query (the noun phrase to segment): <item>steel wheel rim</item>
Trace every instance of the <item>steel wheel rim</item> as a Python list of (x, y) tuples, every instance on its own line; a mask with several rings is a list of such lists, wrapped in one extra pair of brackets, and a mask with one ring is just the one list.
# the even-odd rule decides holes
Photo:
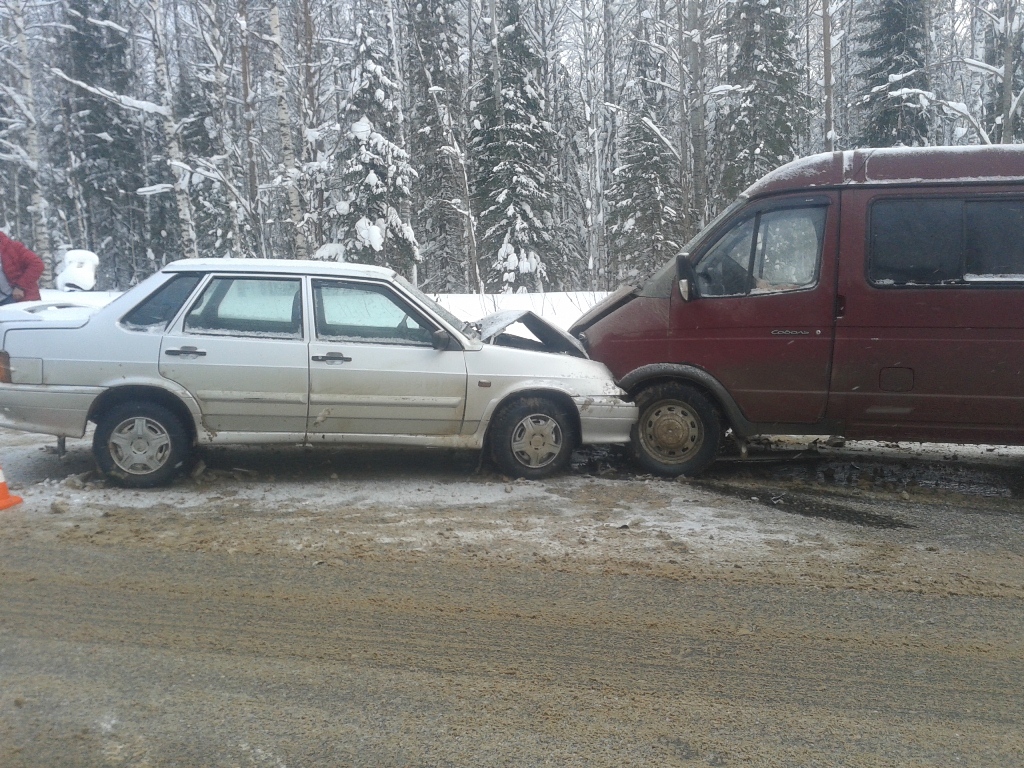
[(560, 453), (563, 443), (563, 435), (557, 420), (545, 414), (531, 414), (520, 421), (512, 432), (511, 445), (512, 453), (519, 462), (528, 468), (542, 468), (554, 462)]
[(108, 441), (110, 457), (120, 470), (133, 475), (147, 475), (160, 470), (170, 459), (172, 444), (169, 432), (160, 422), (143, 416), (136, 416), (124, 420), (114, 428)]
[(687, 403), (677, 400), (665, 400), (654, 405), (645, 412), (643, 420), (639, 427), (639, 437), (645, 451), (660, 462), (666, 464), (679, 464), (687, 462), (699, 452), (704, 442), (705, 432), (700, 418)]

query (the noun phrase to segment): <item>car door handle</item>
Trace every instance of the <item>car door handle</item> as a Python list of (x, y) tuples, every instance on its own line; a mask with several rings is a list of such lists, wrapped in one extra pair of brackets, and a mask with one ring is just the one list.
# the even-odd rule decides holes
[(345, 356), (342, 352), (330, 352), (325, 355), (314, 355), (311, 359), (318, 362), (350, 362), (353, 358)]
[(165, 350), (165, 354), (169, 356), (206, 356), (206, 351), (197, 348), (193, 346), (185, 346), (178, 349), (169, 349)]

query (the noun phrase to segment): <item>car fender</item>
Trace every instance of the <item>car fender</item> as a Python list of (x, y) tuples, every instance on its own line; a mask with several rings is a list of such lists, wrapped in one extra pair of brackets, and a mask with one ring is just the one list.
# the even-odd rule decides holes
[(100, 384), (105, 389), (94, 401), (90, 409), (90, 420), (100, 404), (106, 402), (131, 388), (140, 389), (159, 390), (179, 401), (189, 413), (193, 422), (191, 426), (195, 434), (201, 434), (204, 429), (202, 422), (202, 413), (199, 403), (189, 391), (175, 382), (163, 378), (157, 379), (144, 376), (130, 376), (105, 381)]

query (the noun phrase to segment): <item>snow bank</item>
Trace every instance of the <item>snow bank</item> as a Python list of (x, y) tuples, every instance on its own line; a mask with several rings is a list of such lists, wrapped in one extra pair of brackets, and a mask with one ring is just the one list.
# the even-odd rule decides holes
[(566, 329), (585, 312), (609, 294), (602, 292), (553, 292), (549, 293), (480, 294), (430, 294), (437, 302), (462, 320), (475, 321), (495, 312), (507, 310), (529, 310), (562, 329)]

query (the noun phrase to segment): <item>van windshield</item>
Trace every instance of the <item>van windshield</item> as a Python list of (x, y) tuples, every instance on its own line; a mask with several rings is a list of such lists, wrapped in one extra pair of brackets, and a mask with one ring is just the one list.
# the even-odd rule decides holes
[[(670, 295), (677, 276), (677, 271), (676, 267), (678, 255), (671, 258), (644, 283), (638, 295), (643, 297), (654, 298), (666, 298)], [(746, 197), (741, 196), (730, 204), (683, 246), (680, 253), (691, 254), (697, 249), (708, 233), (716, 229), (721, 222), (730, 216), (747, 201)]]

